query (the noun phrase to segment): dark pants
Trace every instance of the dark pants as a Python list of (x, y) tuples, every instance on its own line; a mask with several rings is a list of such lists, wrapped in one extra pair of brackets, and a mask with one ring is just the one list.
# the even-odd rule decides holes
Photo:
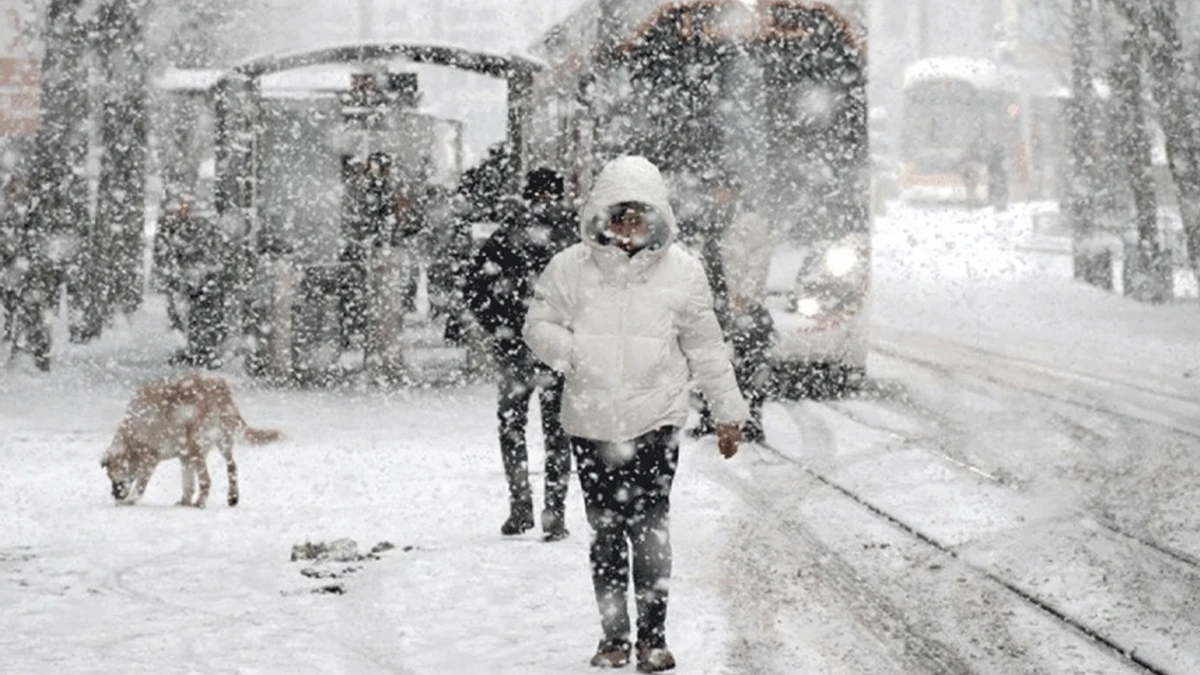
[(594, 532), (590, 553), (593, 583), (605, 639), (614, 642), (629, 642), (630, 628), (626, 598), (631, 566), (637, 607), (637, 642), (640, 647), (665, 647), (665, 625), (672, 556), (669, 533), (669, 498), (678, 458), (678, 429), (664, 427), (625, 444), (604, 443), (580, 438), (572, 438), (588, 521)]
[[(733, 315), (730, 319), (727, 338), (733, 349), (733, 362), (735, 377), (740, 389), (750, 408), (751, 416), (743, 430), (748, 441), (763, 441), (762, 418), (762, 409), (772, 385), (772, 373), (769, 360), (769, 353), (774, 330), (773, 321), (768, 311), (760, 305), (745, 313)], [(715, 427), (707, 401), (703, 401), (700, 426), (701, 431), (711, 432)]]
[(228, 328), (226, 314), (226, 294), (225, 281), (219, 274), (208, 274), (203, 277), (198, 285), (189, 289), (189, 315), (187, 321), (187, 356), (192, 365), (211, 367), (219, 366), (223, 347), (228, 335)]
[(367, 319), (367, 297), (366, 293), (367, 275), (366, 265), (357, 253), (343, 255), (338, 288), (338, 296), (340, 343), (342, 349), (349, 349), (354, 343), (356, 338), (360, 339), (365, 336)]
[(735, 315), (729, 337), (733, 347), (735, 377), (749, 405), (752, 418), (747, 422), (746, 435), (750, 441), (763, 440), (762, 409), (771, 386), (772, 373), (769, 361), (769, 352), (774, 329), (773, 321), (768, 311), (761, 306), (756, 306), (745, 314)]
[(17, 292), (4, 289), (0, 291), (0, 311), (4, 316), (3, 334), (0, 336), (0, 340), (11, 340), (15, 332), (15, 325), (17, 306)]
[(538, 390), (545, 446), (545, 485), (543, 527), (563, 523), (570, 471), (570, 446), (559, 421), (563, 388), (563, 378), (544, 367), (500, 362), (498, 398), (499, 437), (509, 491), (510, 509), (514, 515), (532, 515), (533, 503), (530, 485), (526, 436), (529, 406), (534, 390)]

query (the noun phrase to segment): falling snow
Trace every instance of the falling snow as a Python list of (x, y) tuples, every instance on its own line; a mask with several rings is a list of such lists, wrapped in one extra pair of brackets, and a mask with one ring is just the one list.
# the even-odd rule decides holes
[[(596, 658), (679, 664), (679, 673), (770, 674), (1200, 673), (1200, 459), (1200, 4), (1183, 0), (703, 0), (319, 0), (0, 0), (0, 453), (6, 465), (0, 531), (0, 672), (587, 673)], [(200, 371), (229, 383), (237, 410), (208, 425), (204, 400), (152, 387)], [(639, 168), (607, 183), (600, 171), (628, 154)], [(186, 508), (197, 481), (207, 508)]]

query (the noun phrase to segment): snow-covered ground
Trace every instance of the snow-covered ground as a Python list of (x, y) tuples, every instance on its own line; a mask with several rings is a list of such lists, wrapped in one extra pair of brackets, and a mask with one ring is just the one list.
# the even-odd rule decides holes
[[(672, 502), (675, 568), (668, 633), (684, 674), (1200, 673), (1200, 456), (1200, 309), (1192, 302), (1151, 308), (1073, 284), (1066, 257), (1021, 249), (1030, 225), (1020, 214), (896, 208), (876, 225), (871, 385), (859, 400), (770, 404), (766, 416), (772, 449), (749, 447), (730, 463), (720, 460), (711, 441), (686, 444)], [(0, 371), (0, 607), (0, 673), (584, 673), (599, 634), (587, 567), (587, 529), (576, 483), (569, 502), (570, 539), (549, 545), (532, 534), (507, 541), (497, 531), (505, 513), (504, 483), (496, 444), (492, 386), (398, 390), (297, 391), (271, 389), (231, 372), (236, 398), (251, 425), (281, 428), (289, 439), (273, 446), (238, 448), (243, 502), (224, 507), (224, 468), (212, 461), (214, 497), (206, 511), (178, 508), (179, 469), (164, 463), (139, 507), (114, 508), (99, 458), (136, 384), (171, 371), (163, 363), (174, 346), (157, 305), (87, 347), (60, 345), (54, 374)], [(293, 545), (351, 537), (363, 551), (384, 540), (397, 547), (362, 562), (317, 565), (289, 560)], [(342, 577), (316, 580), (300, 573), (309, 569)], [(312, 593), (337, 582), (344, 593)]]

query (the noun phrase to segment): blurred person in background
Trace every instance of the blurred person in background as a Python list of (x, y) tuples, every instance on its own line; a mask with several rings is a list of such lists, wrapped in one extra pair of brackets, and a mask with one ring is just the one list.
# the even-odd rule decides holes
[(227, 298), (231, 288), (230, 263), (234, 245), (230, 236), (221, 229), (215, 221), (199, 213), (192, 195), (181, 194), (165, 215), (156, 234), (154, 256), (158, 275), (167, 292), (172, 323), (185, 334), (187, 346), (172, 357), (172, 363), (218, 368), (222, 366), (222, 351), (228, 335)]
[(155, 233), (152, 255), (153, 267), (152, 279), (157, 289), (166, 294), (168, 318), (173, 329), (186, 334), (187, 299), (188, 295), (183, 266), (185, 252), (188, 248), (184, 239), (194, 235), (196, 224), (192, 221), (196, 217), (194, 199), (186, 193), (166, 200)]
[[(743, 429), (743, 437), (747, 442), (765, 443), (762, 421), (762, 409), (772, 385), (773, 376), (769, 358), (774, 332), (773, 319), (764, 305), (772, 251), (771, 232), (769, 222), (750, 207), (745, 197), (744, 186), (736, 174), (722, 169), (708, 174), (706, 182), (711, 205), (704, 217), (707, 221), (700, 253), (714, 297), (714, 308), (727, 341), (734, 349), (734, 367), (738, 383), (750, 406), (750, 418)], [(689, 432), (695, 437), (711, 434), (716, 430), (709, 407), (702, 397), (701, 421)]]
[(528, 348), (521, 334), (535, 282), (553, 256), (578, 241), (578, 217), (563, 204), (564, 186), (562, 176), (551, 169), (543, 168), (528, 173), (522, 201), (507, 211), (505, 220), (475, 255), (467, 275), (466, 300), (477, 322), (488, 333), (498, 376), (498, 399), (499, 437), (509, 494), (509, 516), (500, 529), (503, 535), (510, 536), (523, 533), (534, 526), (532, 493), (530, 488), (526, 432), (529, 405), (534, 391), (538, 390), (545, 449), (545, 494), (541, 521), (544, 538), (549, 541), (561, 540), (569, 535), (565, 522), (565, 502), (570, 474), (570, 447), (559, 421), (563, 384), (562, 377), (541, 363)]

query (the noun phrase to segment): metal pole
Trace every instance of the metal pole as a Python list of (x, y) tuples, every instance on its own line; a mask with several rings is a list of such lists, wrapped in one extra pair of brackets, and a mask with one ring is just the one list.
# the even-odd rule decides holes
[(1096, 220), (1097, 214), (1095, 173), (1094, 120), (1096, 93), (1093, 78), (1093, 24), (1095, 17), (1092, 0), (1072, 0), (1072, 58), (1073, 62), (1071, 112), (1068, 119), (1071, 127), (1071, 162), (1067, 212), (1073, 232), (1073, 262), (1075, 278), (1110, 291), (1113, 287), (1110, 253), (1101, 246), (1096, 236)]

